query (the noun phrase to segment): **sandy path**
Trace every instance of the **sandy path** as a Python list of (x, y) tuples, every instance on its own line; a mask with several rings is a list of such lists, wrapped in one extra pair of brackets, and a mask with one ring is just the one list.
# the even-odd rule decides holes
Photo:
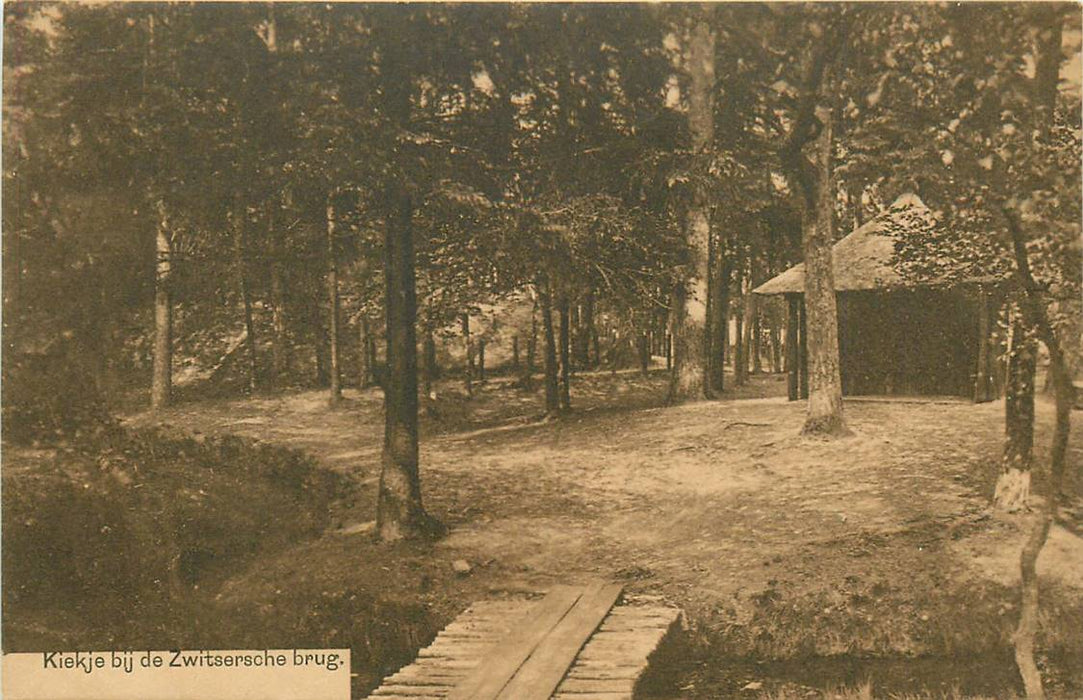
[[(933, 585), (939, 576), (963, 581), (974, 577), (1007, 585), (1013, 580), (1023, 518), (989, 518), (984, 509), (1001, 430), (1002, 405), (853, 402), (846, 406), (854, 436), (832, 442), (798, 436), (804, 407), (775, 398), (622, 411), (600, 410), (615, 398), (639, 399), (650, 386), (629, 386), (626, 379), (611, 379), (582, 392), (579, 412), (562, 421), (544, 424), (529, 422), (532, 403), (506, 389), (492, 390), (471, 408), (494, 426), (457, 433), (430, 426), (422, 445), (423, 484), (428, 506), (453, 528), (433, 554), (480, 564), (491, 588), (542, 587), (554, 581), (601, 575), (625, 579), (632, 588), (660, 590), (685, 606), (695, 617), (728, 623), (746, 621), (763, 596), (785, 587), (788, 596), (827, 595), (847, 581), (861, 580), (861, 591), (892, 585), (917, 570), (914, 587)], [(194, 430), (232, 432), (297, 447), (358, 478), (363, 492), (352, 518), (370, 519), (382, 426), (378, 391), (348, 395), (347, 409), (330, 413), (319, 393), (181, 407), (165, 417), (166, 422)], [(1071, 586), (1083, 583), (1083, 540), (1058, 527), (1041, 564), (1043, 572)], [(1040, 406), (1040, 428), (1050, 422), (1048, 407)]]

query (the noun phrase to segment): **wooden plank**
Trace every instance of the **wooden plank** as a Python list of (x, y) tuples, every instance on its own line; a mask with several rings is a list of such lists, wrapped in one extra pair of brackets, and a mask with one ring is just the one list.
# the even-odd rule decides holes
[(438, 646), (434, 645), (423, 649), (418, 653), (418, 658), (433, 657), (449, 657), (476, 656), (480, 655), (494, 645), (497, 639), (478, 642), (466, 642), (455, 644), (443, 644)]
[(389, 678), (381, 687), (385, 689), (396, 687), (406, 687), (422, 689), (429, 689), (433, 692), (441, 691), (445, 693), (450, 691), (457, 679), (453, 677), (429, 678), (422, 678)]
[(570, 678), (563, 681), (560, 688), (560, 693), (626, 693), (629, 698), (633, 694), (636, 678), (604, 679), (590, 679)]
[(621, 618), (652, 619), (670, 619), (678, 613), (678, 608), (664, 607), (657, 605), (646, 606), (640, 605), (630, 605), (624, 604), (612, 609), (607, 620)]
[(620, 635), (627, 635), (638, 634), (647, 631), (655, 631), (667, 629), (670, 624), (664, 624), (654, 623), (637, 625), (621, 622), (613, 624), (607, 621), (606, 626), (600, 629), (597, 634), (601, 634), (608, 638), (615, 638)]
[(562, 686), (572, 680), (636, 680), (641, 674), (642, 669), (638, 666), (612, 667), (598, 666), (577, 661), (572, 669), (564, 680)]
[(447, 696), (448, 700), (489, 700), (496, 697), (543, 640), (569, 612), (583, 594), (583, 589), (566, 586), (560, 586), (551, 591), (531, 612), (522, 625), (517, 626), (507, 640), (501, 644), (498, 654), (479, 666)]
[(467, 671), (458, 671), (447, 669), (428, 669), (427, 672), (414, 671), (397, 673), (384, 679), (383, 685), (401, 684), (406, 685), (444, 685), (451, 687), (467, 675)]
[(430, 687), (421, 687), (413, 686), (396, 685), (382, 687), (373, 693), (370, 697), (375, 698), (383, 698), (390, 696), (420, 698), (446, 697), (447, 690)]
[(442, 668), (438, 666), (434, 667), (420, 667), (416, 663), (407, 666), (401, 669), (393, 675), (388, 677), (389, 680), (399, 677), (406, 678), (425, 677), (456, 676), (465, 676), (466, 672), (460, 669)]
[(421, 686), (438, 686), (443, 687), (449, 690), (463, 678), (467, 675), (466, 672), (457, 674), (435, 675), (435, 674), (396, 676), (388, 677), (384, 682), (383, 687), (394, 685)]
[(622, 590), (621, 584), (597, 585), (588, 590), (540, 643), (498, 696), (499, 700), (548, 700), (562, 680), (578, 654), (616, 602)]
[(576, 661), (576, 667), (583, 665), (589, 665), (590, 668), (609, 669), (617, 670), (620, 669), (642, 669), (644, 665), (641, 659), (621, 657), (606, 653), (599, 653), (592, 651), (592, 647), (585, 648)]
[(478, 659), (463, 659), (427, 658), (418, 659), (412, 666), (418, 667), (420, 669), (460, 669), (473, 670), (478, 666)]
[(615, 665), (625, 665), (625, 659), (634, 659), (637, 664), (654, 649), (658, 640), (648, 640), (644, 641), (614, 642), (608, 642), (603, 646), (593, 646), (583, 650), (580, 659), (586, 661), (611, 662)]

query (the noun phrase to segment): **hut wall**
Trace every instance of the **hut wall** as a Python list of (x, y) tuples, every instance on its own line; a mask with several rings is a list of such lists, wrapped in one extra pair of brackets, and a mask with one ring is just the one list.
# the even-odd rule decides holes
[(951, 290), (921, 289), (917, 290), (844, 292), (839, 294), (840, 332), (840, 365), (844, 395), (886, 394), (891, 395), (954, 395), (972, 397), (978, 352), (978, 312), (976, 299), (962, 291)]

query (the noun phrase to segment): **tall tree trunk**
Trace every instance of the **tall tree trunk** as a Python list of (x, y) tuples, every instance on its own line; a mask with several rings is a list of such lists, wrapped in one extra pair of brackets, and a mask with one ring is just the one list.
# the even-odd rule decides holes
[(742, 319), (740, 341), (742, 347), (740, 372), (742, 376), (742, 384), (747, 383), (752, 352), (753, 305), (754, 301), (750, 292), (751, 286), (751, 278), (746, 278), (745, 283), (746, 287), (743, 292)]
[[(802, 205), (802, 234), (805, 263), (804, 305), (808, 320), (801, 332), (803, 346), (808, 348), (810, 357), (807, 417), (802, 432), (825, 434), (845, 433), (839, 360), (837, 308), (832, 265), (834, 203), (836, 191), (832, 180), (833, 116), (830, 109), (819, 104), (831, 89), (830, 76), (853, 20), (853, 13), (837, 13), (832, 20), (819, 26), (821, 34), (809, 55), (805, 67), (801, 92), (790, 131), (779, 152), (780, 160), (790, 182), (800, 193)], [(813, 144), (812, 162), (803, 151), (808, 144)]]
[(96, 389), (102, 396), (110, 396), (116, 390), (118, 383), (112, 359), (116, 345), (116, 320), (113, 311), (116, 307), (110, 290), (111, 286), (101, 278), (101, 270), (96, 270), (95, 279), (91, 284), (98, 292), (90, 310), (76, 332), (73, 340), (78, 347), (86, 349), (77, 351), (76, 362), (87, 362)]
[[(288, 357), (285, 303), (285, 294), (282, 268), (285, 255), (285, 237), (283, 232), (278, 229), (278, 219), (273, 210), (269, 218), (269, 233), (271, 237), (270, 288), (272, 315), (272, 382), (278, 388), (286, 381), (288, 370)], [(284, 201), (289, 202), (288, 189)]]
[(772, 372), (777, 374), (782, 372), (782, 357), (780, 320), (779, 307), (778, 302), (774, 300), (770, 302), (768, 319), (769, 319), (771, 350)]
[(843, 411), (838, 338), (837, 305), (832, 263), (834, 201), (833, 172), (833, 115), (830, 109), (822, 109), (817, 115), (823, 127), (816, 140), (816, 173), (817, 181), (815, 207), (805, 207), (802, 224), (805, 265), (805, 303), (807, 317), (809, 364), (809, 399), (807, 416), (802, 432), (817, 434), (842, 434), (847, 432), (843, 416)]
[[(329, 377), (328, 366), (328, 336), (326, 328), (322, 320), (317, 321), (314, 331), (315, 353), (315, 378), (317, 387), (324, 387), (328, 386)], [(320, 311), (319, 306), (316, 311)]]
[(852, 186), (847, 189), (847, 196), (848, 204), (852, 213), (852, 224), (851, 231), (860, 227), (863, 223), (863, 206), (861, 200), (861, 196), (862, 192), (861, 188)]
[(478, 365), (477, 363), (478, 378), (479, 382), (486, 383), (486, 373), (485, 358), (486, 342), (485, 338), (480, 338), (478, 342)]
[(373, 342), (371, 335), (370, 322), (367, 314), (361, 312), (359, 319), (359, 385), (362, 390), (373, 386), (374, 364), (371, 349)]
[(710, 318), (709, 329), (711, 335), (709, 367), (712, 389), (716, 395), (724, 391), (724, 367), (727, 354), (729, 299), (729, 280), (731, 273), (731, 265), (720, 242), (716, 242), (714, 247), (715, 253), (711, 268)]
[[(1007, 377), (1005, 392), (1005, 410), (1006, 438), (1001, 470), (994, 496), (994, 506), (1010, 511), (1026, 507), (1029, 496), (1033, 443), (1034, 406), (1037, 362), (1037, 342), (1031, 333), (1035, 320), (1011, 306), (1012, 321), (1009, 339)], [(1054, 112), (1062, 57), (1063, 6), (1051, 3), (1047, 5), (1036, 5), (1032, 11), (1034, 26), (1037, 31), (1035, 76), (1033, 82), (1035, 112), (1034, 119), (1042, 140), (1047, 140), (1054, 121)]]
[(581, 304), (569, 302), (570, 346), (570, 350), (571, 356), (569, 366), (570, 370), (573, 374), (576, 370), (585, 368), (585, 362), (581, 350), (583, 346), (582, 340), (584, 336), (581, 318)]
[(994, 399), (993, 356), (992, 330), (990, 326), (990, 296), (984, 288), (978, 288), (978, 314), (979, 318), (977, 367), (975, 372), (974, 403), (988, 402)]
[(1026, 507), (1029, 495), (1033, 454), (1037, 351), (1036, 343), (1018, 309), (1013, 309), (1011, 313), (1013, 318), (1008, 345), (1008, 363), (1005, 404), (1005, 443), (1001, 463), (1001, 471), (996, 486), (993, 499), (995, 507), (1008, 511), (1013, 511)]
[(517, 372), (520, 368), (519, 335), (513, 335), (512, 340), (512, 369)]
[[(685, 234), (691, 256), (683, 280), (676, 288), (673, 297), (673, 317), (672, 330), (674, 346), (673, 366), (668, 399), (671, 403), (694, 398), (709, 398), (713, 395), (710, 384), (708, 360), (709, 344), (707, 302), (709, 283), (709, 204), (705, 193), (697, 188), (685, 219)], [(714, 10), (709, 5), (698, 9), (705, 15), (698, 18), (691, 32), (688, 55), (688, 63), (691, 76), (689, 119), (693, 151), (702, 159), (710, 153), (714, 132), (715, 37), (708, 15)]]
[(527, 345), (526, 372), (531, 376), (536, 370), (537, 335), (537, 318), (538, 304), (537, 293), (533, 300), (531, 314), (531, 331)]
[(434, 383), (437, 375), (436, 352), (435, 341), (430, 321), (426, 321), (424, 325), (424, 336), (422, 342), (422, 361), (421, 370), (423, 402), (426, 413), (431, 416), (436, 414), (436, 402), (437, 396)]
[(799, 364), (800, 342), (798, 338), (799, 331), (800, 297), (796, 294), (786, 294), (787, 309), (786, 344), (786, 364), (788, 401), (797, 401), (800, 396), (800, 375)]
[(252, 303), (248, 272), (247, 213), (243, 204), (238, 204), (235, 209), (234, 214), (235, 255), (239, 285), (242, 301), (245, 332), (245, 345), (246, 349), (248, 389), (250, 393), (255, 393), (258, 388), (258, 371), (257, 340), (254, 325)]
[(281, 247), (271, 262), (270, 273), (272, 316), (272, 330), (273, 334), (272, 357), (274, 380), (275, 385), (281, 387), (286, 380), (288, 372), (288, 356), (285, 310), (285, 296), (282, 270)]
[(611, 373), (614, 377), (622, 360), (620, 356), (622, 343), (620, 330), (612, 329), (607, 334), (609, 341), (609, 347), (607, 353), (607, 363)]
[(155, 312), (155, 327), (151, 399), (151, 407), (156, 410), (168, 406), (172, 397), (172, 303), (171, 285), (172, 265), (172, 243), (164, 204), (160, 200), (157, 205), (158, 219), (156, 223)]
[(707, 268), (704, 339), (704, 360), (706, 364), (706, 396), (714, 399), (715, 391), (715, 370), (717, 363), (715, 342), (714, 319), (715, 311), (719, 301), (717, 292), (716, 273), (717, 257), (718, 255), (714, 232), (709, 225), (707, 239), (708, 245)]
[[(278, 218), (274, 213), (278, 203), (273, 203), (268, 220), (269, 234), (271, 238), (272, 261), (270, 265), (271, 305), (272, 309), (271, 382), (275, 387), (280, 387), (286, 379), (288, 363), (288, 356), (282, 271), (285, 243), (283, 233), (277, 229)], [(277, 23), (273, 7), (270, 5), (266, 33), (264, 40), (269, 54), (273, 55), (277, 53)], [(292, 190), (288, 186), (283, 193), (283, 208), (287, 210), (292, 207)]]
[(567, 411), (571, 409), (570, 402), (571, 351), (570, 344), (570, 316), (569, 301), (566, 294), (561, 294), (558, 301), (559, 309), (559, 330), (560, 374), (560, 383), (559, 406), (562, 411)]
[(538, 293), (536, 287), (531, 290), (532, 299), (531, 316), (530, 322), (531, 326), (529, 335), (527, 336), (526, 355), (519, 372), (519, 386), (526, 391), (534, 391), (534, 381), (533, 376), (536, 369), (537, 331)]
[[(762, 361), (762, 317), (760, 301), (756, 295), (749, 293), (752, 318), (751, 342), (752, 370), (753, 374), (760, 374), (763, 372)], [(749, 286), (756, 286), (754, 282)]]
[(741, 294), (740, 303), (734, 311), (735, 326), (734, 351), (734, 384), (738, 387), (745, 385), (747, 377), (747, 366), (746, 345), (744, 341), (745, 315), (746, 301), (743, 286), (743, 276), (740, 270), (738, 276), (737, 287)]
[(328, 317), (329, 359), (330, 363), (329, 402), (332, 407), (338, 405), (342, 398), (340, 361), (339, 354), (339, 329), (340, 299), (339, 294), (335, 239), (335, 213), (333, 205), (329, 201), (326, 210), (326, 251), (328, 263), (327, 281), (329, 310)]
[(591, 343), (595, 332), (594, 327), (594, 295), (593, 290), (588, 290), (584, 297), (580, 311), (576, 337), (576, 364), (583, 369), (592, 367), (591, 356)]
[(418, 403), (416, 335), (416, 300), (411, 199), (404, 186), (394, 183), (389, 185), (386, 194), (387, 212), (384, 237), (385, 295), (388, 372), (384, 397), (385, 429), (377, 503), (376, 530), (381, 540), (390, 541), (421, 536), (439, 531), (439, 525), (423, 510), (418, 459)]
[(386, 354), (386, 336), (385, 339), (385, 347), (384, 368), (381, 370), (377, 352), (377, 334), (374, 328), (368, 336), (368, 348), (369, 366), (372, 379), (373, 382), (383, 387), (380, 376), (376, 373), (386, 374), (386, 367), (388, 363), (388, 358)]
[(798, 322), (798, 353), (799, 391), (801, 399), (806, 400), (809, 398), (809, 372), (806, 311), (804, 299), (802, 294), (799, 301)]
[(257, 340), (254, 323), (253, 307), (250, 289), (247, 282), (247, 275), (242, 272), (242, 294), (244, 314), (244, 321), (246, 336), (248, 388), (249, 392), (254, 394), (258, 389), (258, 367)]
[(648, 333), (644, 332), (640, 332), (638, 336), (638, 354), (640, 369), (641, 373), (645, 376), (649, 376), (650, 364), (650, 342)]
[(558, 415), (560, 408), (556, 346), (552, 315), (552, 299), (548, 280), (546, 279), (537, 285), (543, 325), (544, 343), (544, 370), (545, 408), (547, 417)]
[[(583, 323), (586, 330), (587, 337), (586, 344), (587, 366), (593, 369), (597, 367), (599, 363), (598, 354), (598, 335), (595, 320), (595, 298), (594, 289), (589, 289), (584, 304), (584, 312)], [(593, 357), (591, 351), (593, 345)]]
[(747, 299), (745, 332), (747, 333), (746, 352), (746, 360), (751, 366), (749, 370), (754, 374), (762, 373), (761, 346), (760, 299), (751, 292), (759, 282), (759, 268), (758, 259), (754, 251), (750, 251), (749, 273), (746, 283), (747, 287), (746, 294)]
[[(722, 299), (722, 307), (720, 311), (721, 317), (720, 322), (721, 328), (719, 340), (720, 348), (722, 354), (719, 360), (719, 370), (724, 378), (725, 365), (730, 354), (730, 325), (729, 320), (732, 306), (731, 301), (731, 296), (729, 288), (728, 271), (727, 272), (726, 286), (723, 292)], [(723, 384), (718, 387), (721, 392), (725, 387), (723, 378)]]
[(423, 358), (426, 372), (432, 381), (437, 380), (440, 376), (440, 369), (437, 358), (437, 351), (433, 328), (430, 324), (426, 324), (425, 331), (425, 337), (423, 341), (423, 349), (424, 353)]
[(460, 317), (460, 323), (465, 359), (464, 388), (468, 396), (473, 397), (473, 376), (475, 372), (475, 366), (473, 345), (470, 333), (470, 322), (468, 313), (463, 313)]
[(601, 366), (601, 355), (599, 339), (599, 333), (597, 328), (597, 324), (593, 322), (593, 313), (592, 315), (591, 334), (591, 338), (590, 338), (593, 350), (591, 362), (591, 366), (594, 370)]

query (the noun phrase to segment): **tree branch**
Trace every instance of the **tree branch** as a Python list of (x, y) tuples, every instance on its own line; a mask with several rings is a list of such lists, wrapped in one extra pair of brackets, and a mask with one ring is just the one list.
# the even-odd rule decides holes
[(829, 66), (834, 62), (841, 49), (841, 40), (845, 35), (850, 22), (849, 14), (842, 14), (820, 38), (818, 47), (808, 64), (793, 126), (778, 152), (783, 167), (799, 188), (807, 206), (815, 207), (818, 186), (814, 167), (803, 154), (803, 148), (817, 138), (823, 127), (815, 112), (821, 97)]
[(1005, 205), (1002, 210), (1007, 222), (1012, 241), (1018, 284), (1024, 293), (1022, 306), (1022, 310), (1029, 323), (1036, 328), (1042, 341), (1046, 346), (1050, 356), (1050, 366), (1054, 374), (1055, 387), (1062, 384), (1069, 393), (1069, 403), (1074, 401), (1075, 389), (1061, 345), (1048, 317), (1043, 297), (1046, 288), (1035, 280), (1031, 271), (1024, 233), (1017, 213)]

